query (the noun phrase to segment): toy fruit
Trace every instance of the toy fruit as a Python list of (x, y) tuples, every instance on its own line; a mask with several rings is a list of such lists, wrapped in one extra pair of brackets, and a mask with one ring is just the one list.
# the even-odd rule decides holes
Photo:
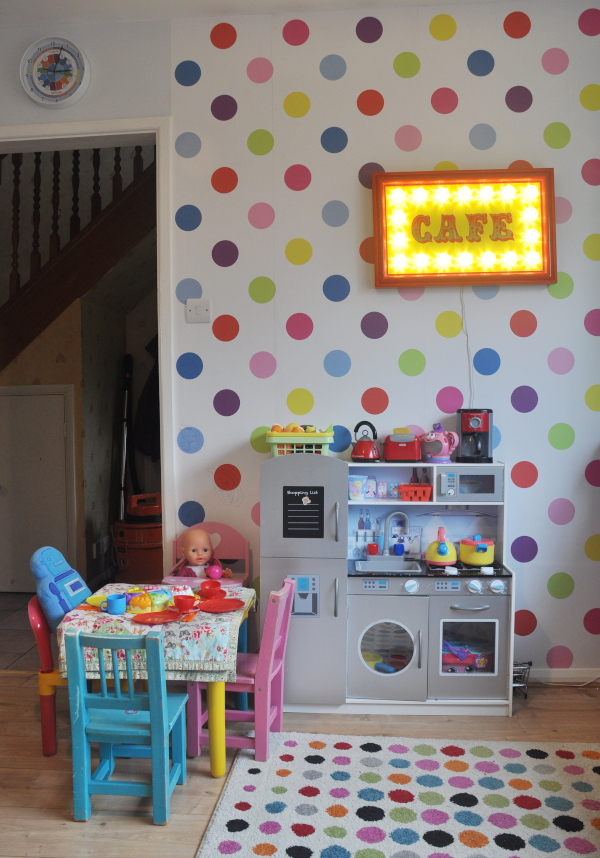
[(277, 423), (273, 424), (270, 430), (272, 432), (282, 432), (283, 430), (283, 426)]
[(101, 603), (106, 600), (106, 594), (93, 594), (85, 600), (87, 604), (96, 607), (100, 607)]
[(223, 574), (223, 570), (220, 566), (216, 565), (211, 565), (205, 568), (205, 573), (209, 579), (217, 579), (221, 578)]
[(293, 428), (292, 432), (295, 433), (304, 433), (305, 431), (301, 426), (297, 426)]
[(298, 425), (297, 423), (291, 423), (287, 424), (284, 430), (284, 431), (288, 432), (292, 432)]
[(305, 425), (302, 427), (306, 433), (316, 433), (316, 427), (312, 425)]

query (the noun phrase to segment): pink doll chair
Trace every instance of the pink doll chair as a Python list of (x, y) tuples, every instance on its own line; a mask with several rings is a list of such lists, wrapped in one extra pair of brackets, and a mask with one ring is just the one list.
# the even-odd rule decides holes
[[(254, 694), (254, 711), (225, 710), (226, 720), (235, 721), (254, 722), (255, 737), (226, 735), (226, 746), (234, 748), (254, 748), (256, 761), (264, 762), (268, 759), (270, 732), (281, 732), (283, 723), (284, 665), (295, 582), (285, 578), (282, 589), (269, 594), (259, 654), (237, 652), (237, 681), (225, 684), (225, 690), (230, 691)], [(189, 697), (187, 715), (187, 737), (188, 755), (200, 756), (202, 745), (208, 745), (209, 737), (202, 729), (208, 718), (208, 711), (203, 708), (201, 691), (207, 684), (188, 682), (187, 689)]]

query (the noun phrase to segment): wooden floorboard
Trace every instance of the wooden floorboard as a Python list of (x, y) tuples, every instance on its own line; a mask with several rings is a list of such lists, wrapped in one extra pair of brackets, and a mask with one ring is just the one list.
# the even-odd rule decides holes
[[(188, 782), (173, 793), (171, 822), (166, 826), (153, 826), (150, 799), (98, 796), (93, 799), (94, 812), (87, 824), (72, 821), (70, 733), (66, 688), (57, 689), (58, 754), (50, 759), (41, 754), (37, 685), (35, 674), (0, 672), (0, 858), (122, 858), (127, 854), (149, 858), (194, 858), (225, 781), (210, 778), (207, 754), (188, 761)], [(539, 742), (550, 741), (600, 743), (600, 691), (598, 687), (568, 688), (532, 686), (527, 701), (516, 695), (514, 718), (475, 716), (406, 716), (286, 714), (283, 726), (286, 731), (416, 738), (469, 739)], [(120, 760), (120, 770), (143, 774), (147, 760)], [(227, 751), (228, 771), (235, 752)]]

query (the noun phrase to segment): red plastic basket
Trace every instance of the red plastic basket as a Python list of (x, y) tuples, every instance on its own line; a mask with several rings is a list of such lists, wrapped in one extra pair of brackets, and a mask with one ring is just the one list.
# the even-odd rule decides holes
[(399, 495), (403, 501), (424, 502), (431, 500), (432, 490), (432, 485), (410, 484), (400, 484), (398, 488)]

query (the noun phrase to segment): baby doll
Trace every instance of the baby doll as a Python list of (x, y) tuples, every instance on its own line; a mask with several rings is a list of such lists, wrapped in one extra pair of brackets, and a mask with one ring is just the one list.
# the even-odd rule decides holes
[[(205, 576), (205, 566), (216, 565), (222, 568), (221, 562), (213, 555), (213, 551), (210, 534), (203, 529), (190, 529), (184, 533), (181, 544), (183, 557), (177, 563), (168, 575), (183, 577), (200, 577)], [(228, 578), (232, 576), (231, 569), (225, 568), (222, 576)]]

